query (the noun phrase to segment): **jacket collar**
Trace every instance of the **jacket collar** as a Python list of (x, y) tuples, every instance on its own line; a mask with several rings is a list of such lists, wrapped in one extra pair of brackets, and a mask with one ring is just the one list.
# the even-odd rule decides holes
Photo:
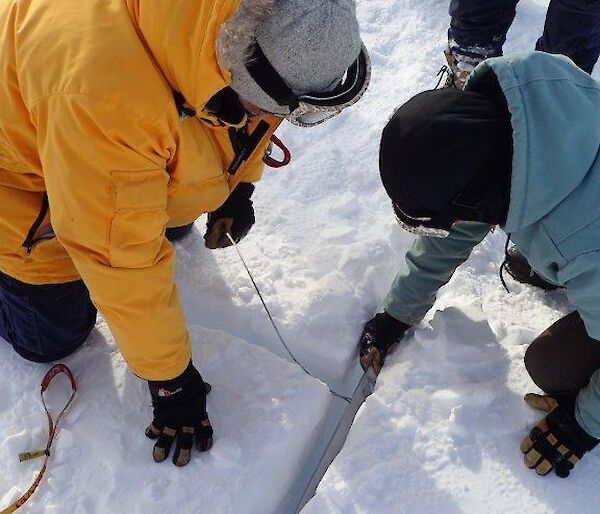
[(172, 89), (181, 92), (189, 104), (197, 110), (202, 110), (209, 99), (222, 89), (228, 86), (231, 80), (229, 71), (221, 66), (217, 57), (217, 42), (221, 28), (228, 19), (232, 18), (239, 6), (238, 0), (205, 0), (201, 2), (169, 2), (162, 0), (126, 0), (128, 8), (139, 35)]

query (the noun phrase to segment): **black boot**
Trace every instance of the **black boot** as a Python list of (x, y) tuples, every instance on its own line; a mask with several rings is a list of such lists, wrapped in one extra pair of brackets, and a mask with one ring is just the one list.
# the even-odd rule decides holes
[[(468, 79), (480, 60), (469, 59), (451, 51), (449, 47), (444, 50), (444, 54), (446, 61), (446, 65), (440, 70), (440, 74), (446, 74), (444, 85), (443, 87), (452, 87), (458, 90), (463, 90)], [(441, 81), (437, 85), (441, 85)]]
[(512, 246), (506, 253), (505, 261), (503, 265), (508, 274), (518, 282), (532, 285), (548, 291), (554, 290), (560, 287), (547, 281), (532, 269), (527, 260), (520, 252), (516, 246)]

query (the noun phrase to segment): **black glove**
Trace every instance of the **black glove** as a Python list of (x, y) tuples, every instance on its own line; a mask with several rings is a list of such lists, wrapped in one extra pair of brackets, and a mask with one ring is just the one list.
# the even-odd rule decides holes
[(229, 233), (236, 243), (246, 236), (255, 221), (253, 205), (251, 199), (254, 189), (254, 185), (247, 183), (240, 183), (229, 196), (223, 205), (216, 210), (208, 214), (208, 218), (206, 232), (204, 236), (206, 247), (211, 249), (224, 248), (232, 244), (226, 234)]
[(189, 463), (191, 456), (191, 449), (194, 442), (198, 450), (203, 452), (209, 450), (212, 445), (213, 431), (206, 410), (206, 396), (210, 389), (210, 385), (204, 382), (200, 374), (190, 361), (186, 370), (177, 378), (166, 381), (148, 381), (153, 407), (154, 418), (151, 425), (146, 428), (146, 436), (152, 439), (158, 439), (153, 449), (153, 457), (156, 462), (162, 462), (168, 457), (172, 443), (177, 439), (173, 459), (173, 463), (178, 466), (183, 466)]
[(391, 352), (396, 345), (410, 326), (396, 319), (384, 311), (384, 312), (376, 314), (373, 318), (366, 323), (359, 342), (360, 362), (362, 367), (365, 371), (371, 366), (378, 375), (385, 361), (387, 354)]
[(574, 395), (557, 398), (530, 393), (523, 398), (532, 407), (549, 413), (532, 429), (529, 434), (522, 442), (520, 448), (523, 454), (526, 466), (536, 471), (538, 475), (546, 475), (554, 469), (556, 475), (562, 478), (568, 477), (575, 464), (582, 458), (585, 453), (591, 450), (598, 444), (599, 440), (588, 434), (576, 421), (574, 413), (576, 399)]

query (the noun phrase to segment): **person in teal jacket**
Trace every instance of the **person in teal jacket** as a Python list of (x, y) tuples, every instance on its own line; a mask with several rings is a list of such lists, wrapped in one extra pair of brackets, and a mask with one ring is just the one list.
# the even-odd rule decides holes
[(399, 108), (383, 131), (380, 153), (380, 174), (400, 225), (418, 235), (386, 297), (383, 311), (366, 323), (360, 342), (360, 359), (364, 369), (373, 366), (378, 373), (387, 355), (409, 327), (419, 323), (435, 301), (436, 294), (494, 225), (499, 225), (528, 260), (534, 270), (551, 283), (564, 287), (575, 311), (556, 322), (530, 344), (525, 357), (526, 368), (545, 396), (530, 394), (524, 399), (531, 405), (548, 413), (521, 443), (526, 465), (542, 476), (552, 471), (565, 478), (582, 455), (597, 446), (600, 430), (600, 84), (565, 57), (533, 52), (521, 55), (489, 59), (478, 65), (463, 91), (444, 89), (421, 93)]

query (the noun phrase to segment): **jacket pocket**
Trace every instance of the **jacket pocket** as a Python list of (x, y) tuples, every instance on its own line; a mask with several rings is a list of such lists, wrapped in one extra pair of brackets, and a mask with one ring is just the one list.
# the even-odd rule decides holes
[(112, 181), (112, 191), (113, 213), (109, 233), (109, 246), (111, 266), (129, 268), (141, 268), (153, 265), (159, 257), (162, 248), (165, 243), (164, 232), (168, 219), (166, 210), (167, 206), (168, 186), (169, 176), (163, 169), (142, 171), (116, 171), (111, 173)]

